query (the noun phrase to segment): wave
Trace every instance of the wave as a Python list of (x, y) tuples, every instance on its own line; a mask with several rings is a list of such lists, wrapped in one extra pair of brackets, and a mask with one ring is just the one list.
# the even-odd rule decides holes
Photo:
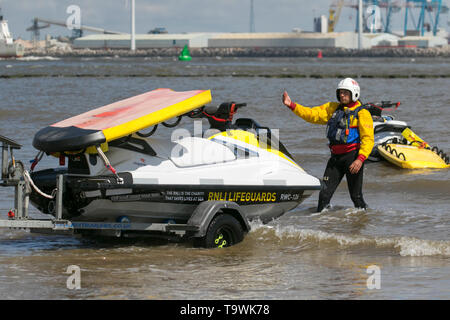
[(61, 60), (61, 58), (54, 57), (48, 56), (28, 56), (24, 57), (16, 58), (16, 60), (23, 61), (32, 61), (47, 60), (52, 61)]
[(257, 237), (259, 241), (270, 241), (277, 240), (283, 242), (295, 243), (301, 246), (315, 246), (320, 245), (334, 247), (338, 247), (342, 249), (355, 247), (382, 248), (395, 250), (401, 256), (421, 257), (424, 256), (441, 256), (450, 257), (450, 241), (427, 240), (404, 236), (388, 238), (389, 237), (374, 237), (358, 235), (331, 233), (318, 230), (306, 229), (300, 229), (294, 226), (264, 225), (260, 222), (251, 222), (251, 229), (250, 233)]

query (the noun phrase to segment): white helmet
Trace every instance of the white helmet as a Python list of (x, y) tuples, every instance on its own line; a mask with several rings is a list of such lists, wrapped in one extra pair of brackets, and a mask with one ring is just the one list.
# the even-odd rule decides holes
[(340, 89), (344, 89), (350, 91), (352, 96), (352, 101), (355, 102), (360, 98), (360, 87), (358, 83), (355, 80), (351, 78), (347, 78), (341, 81), (340, 81), (337, 87), (336, 92), (337, 97), (338, 101), (340, 101), (339, 92)]

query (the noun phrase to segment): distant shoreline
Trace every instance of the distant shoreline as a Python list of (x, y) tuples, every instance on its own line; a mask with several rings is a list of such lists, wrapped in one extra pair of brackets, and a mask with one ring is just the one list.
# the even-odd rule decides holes
[[(407, 48), (389, 47), (359, 50), (355, 49), (331, 48), (320, 49), (316, 48), (279, 48), (281, 47), (272, 48), (190, 48), (191, 57), (317, 57), (321, 50), (323, 58), (356, 58), (383, 58), (408, 57), (415, 58), (419, 57), (426, 58), (450, 58), (450, 46), (439, 48)], [(178, 57), (182, 48), (175, 47), (167, 48), (138, 49), (134, 53), (127, 49), (80, 49), (62, 50), (57, 48), (39, 49), (26, 49), (25, 56), (77, 57)]]

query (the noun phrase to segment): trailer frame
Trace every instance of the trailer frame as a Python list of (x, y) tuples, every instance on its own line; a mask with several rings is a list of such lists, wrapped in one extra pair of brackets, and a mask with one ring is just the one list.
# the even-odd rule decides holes
[[(234, 202), (224, 201), (205, 201), (199, 204), (186, 224), (168, 223), (152, 223), (123, 221), (113, 222), (85, 221), (75, 221), (63, 219), (63, 199), (65, 174), (58, 174), (56, 180), (56, 188), (52, 195), (56, 200), (54, 219), (35, 219), (30, 217), (28, 213), (29, 198), (31, 193), (32, 183), (22, 163), (14, 159), (13, 150), (19, 150), (22, 146), (13, 140), (0, 135), (0, 140), (2, 152), (2, 172), (0, 186), (15, 188), (14, 197), (14, 208), (8, 212), (8, 219), (0, 219), (0, 228), (19, 229), (26, 229), (36, 233), (57, 234), (64, 234), (73, 235), (79, 233), (93, 231), (105, 235), (119, 237), (123, 236), (127, 237), (137, 231), (140, 235), (157, 236), (165, 235), (169, 237), (182, 237), (199, 238), (204, 237), (213, 218), (222, 211), (231, 212), (241, 224), (245, 232), (250, 231), (250, 226), (241, 207)], [(11, 162), (8, 155), (11, 154)]]

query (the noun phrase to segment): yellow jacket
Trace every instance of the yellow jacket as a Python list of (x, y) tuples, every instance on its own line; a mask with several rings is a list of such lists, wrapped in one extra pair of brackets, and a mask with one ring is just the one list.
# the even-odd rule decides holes
[[(372, 151), (374, 144), (374, 138), (373, 121), (370, 112), (365, 109), (361, 109), (358, 114), (359, 119), (351, 115), (350, 118), (350, 127), (357, 128), (360, 138), (360, 144), (359, 155), (362, 155), (366, 159)], [(339, 102), (329, 102), (320, 106), (309, 108), (296, 103), (293, 112), (298, 116), (304, 119), (305, 121), (316, 124), (327, 124), (333, 114), (339, 106)], [(362, 105), (358, 100), (355, 104), (347, 109), (353, 110)], [(348, 108), (345, 106), (344, 111)]]

